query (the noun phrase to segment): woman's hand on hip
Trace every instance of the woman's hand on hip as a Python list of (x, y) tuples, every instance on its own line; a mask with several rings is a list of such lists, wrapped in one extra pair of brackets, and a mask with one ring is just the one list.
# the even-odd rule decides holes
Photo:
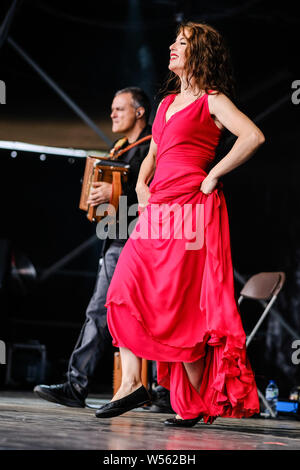
[(218, 178), (214, 177), (208, 175), (202, 182), (200, 187), (200, 191), (201, 191), (205, 194), (209, 194), (213, 192), (213, 190), (217, 187), (218, 183)]

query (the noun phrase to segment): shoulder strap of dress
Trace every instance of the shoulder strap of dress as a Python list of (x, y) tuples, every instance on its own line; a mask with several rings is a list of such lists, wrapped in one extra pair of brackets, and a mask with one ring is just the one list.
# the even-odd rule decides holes
[(171, 100), (174, 95), (172, 94), (168, 94), (170, 95), (166, 95), (161, 102), (161, 106), (165, 104), (168, 104), (170, 100)]

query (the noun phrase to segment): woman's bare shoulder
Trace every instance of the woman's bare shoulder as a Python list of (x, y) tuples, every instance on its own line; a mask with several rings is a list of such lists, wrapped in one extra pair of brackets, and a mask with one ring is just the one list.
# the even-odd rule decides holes
[(211, 111), (212, 114), (215, 114), (216, 111), (221, 108), (230, 106), (234, 106), (234, 104), (228, 96), (220, 91), (215, 91), (214, 89), (213, 93), (209, 93), (208, 95), (208, 99), (209, 107)]
[(226, 99), (230, 101), (230, 100), (227, 95), (220, 91), (216, 90), (210, 90), (208, 94), (208, 98), (209, 97), (211, 101), (220, 101)]

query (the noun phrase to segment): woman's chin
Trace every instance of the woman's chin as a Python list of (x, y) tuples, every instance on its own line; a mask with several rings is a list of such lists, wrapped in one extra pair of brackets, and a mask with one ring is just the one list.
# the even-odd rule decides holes
[(177, 75), (180, 75), (180, 69), (170, 62), (168, 66), (168, 69)]
[(173, 71), (174, 69), (173, 64), (170, 62), (168, 65), (169, 70)]

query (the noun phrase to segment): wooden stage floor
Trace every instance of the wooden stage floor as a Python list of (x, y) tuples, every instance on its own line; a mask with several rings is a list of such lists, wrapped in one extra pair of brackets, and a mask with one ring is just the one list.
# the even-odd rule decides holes
[(174, 415), (151, 413), (141, 409), (135, 410), (111, 419), (99, 419), (94, 416), (95, 409), (105, 402), (109, 401), (109, 396), (90, 396), (87, 402), (96, 408), (87, 408), (83, 409), (63, 407), (40, 399), (31, 392), (9, 391), (0, 391), (0, 414), (1, 418), (0, 437), (0, 450), (152, 450), (270, 450), (300, 450), (300, 421), (292, 419), (267, 419), (255, 418), (238, 420), (234, 419), (218, 419), (211, 425), (199, 423), (191, 429), (169, 428), (162, 423), (165, 419)]

